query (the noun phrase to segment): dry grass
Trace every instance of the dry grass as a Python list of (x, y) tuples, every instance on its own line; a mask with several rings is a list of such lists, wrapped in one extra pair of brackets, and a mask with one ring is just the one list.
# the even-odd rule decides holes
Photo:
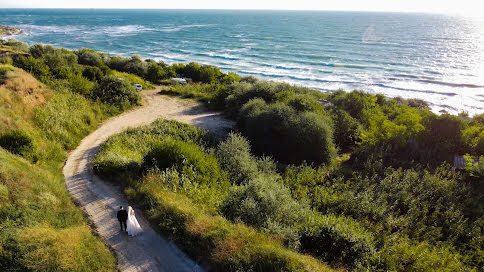
[[(45, 225), (39, 225), (22, 230), (19, 237), (19, 241), (28, 253), (23, 258), (26, 267), (35, 271), (88, 271), (104, 271), (114, 269), (114, 262), (113, 258), (103, 261), (101, 256), (109, 256), (109, 250), (99, 241), (93, 239), (89, 229), (85, 226), (80, 226), (57, 230)], [(97, 264), (86, 267), (86, 263)], [(105, 265), (107, 264), (112, 266), (110, 267)], [(104, 261), (108, 263), (101, 263)]]
[(32, 120), (35, 108), (45, 105), (45, 104), (53, 94), (53, 91), (38, 81), (28, 73), (20, 69), (7, 65), (0, 65), (0, 67), (10, 67), (14, 70), (6, 72), (6, 78), (2, 84), (0, 84), (0, 130), (9, 129), (24, 128), (29, 126), (28, 122)]

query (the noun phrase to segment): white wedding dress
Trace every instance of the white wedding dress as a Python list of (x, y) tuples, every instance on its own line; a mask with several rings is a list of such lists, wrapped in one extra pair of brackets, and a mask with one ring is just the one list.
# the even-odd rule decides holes
[(133, 210), (131, 206), (128, 206), (128, 213), (127, 228), (126, 228), (128, 235), (133, 236), (135, 236), (141, 234), (143, 231), (138, 222), (135, 216), (134, 210)]

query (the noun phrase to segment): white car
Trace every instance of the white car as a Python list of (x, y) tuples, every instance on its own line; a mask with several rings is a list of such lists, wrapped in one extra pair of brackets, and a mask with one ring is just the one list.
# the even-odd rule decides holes
[(138, 91), (141, 91), (142, 89), (142, 85), (140, 84), (134, 84), (134, 88)]

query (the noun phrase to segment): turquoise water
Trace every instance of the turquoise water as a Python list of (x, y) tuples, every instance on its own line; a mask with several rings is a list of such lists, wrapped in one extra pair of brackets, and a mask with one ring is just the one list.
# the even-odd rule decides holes
[(224, 70), (271, 80), (283, 81), (329, 91), (341, 88), (348, 90), (359, 89), (382, 94), (407, 98), (420, 98), (430, 102), (435, 112), (443, 110), (453, 113), (465, 110), (472, 114), (484, 112), (484, 21), (474, 19), (441, 15), (389, 13), (301, 11), (236, 11), (154, 10), (52, 10), (0, 9), (0, 24), (16, 26), (24, 30), (26, 34), (15, 38), (30, 43), (46, 43), (68, 48), (88, 47), (111, 54), (128, 55), (136, 54), (169, 63), (194, 61), (217, 66)]

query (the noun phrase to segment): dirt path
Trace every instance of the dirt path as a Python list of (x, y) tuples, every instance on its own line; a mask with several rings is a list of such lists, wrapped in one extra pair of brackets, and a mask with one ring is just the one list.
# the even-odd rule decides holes
[(100, 179), (92, 174), (91, 161), (99, 149), (100, 145), (109, 137), (127, 128), (148, 124), (161, 117), (176, 120), (212, 130), (216, 133), (222, 133), (227, 129), (233, 126), (232, 122), (224, 119), (218, 114), (204, 111), (203, 107), (195, 102), (158, 94), (157, 91), (143, 91), (144, 106), (108, 120), (102, 126), (82, 140), (81, 144), (70, 154), (63, 170), (67, 188), (73, 198), (89, 217), (98, 233), (115, 251), (118, 261), (118, 270), (126, 271), (203, 271), (200, 267), (173, 244), (156, 233), (150, 226), (139, 210), (135, 208), (137, 218), (144, 231), (143, 235), (135, 237), (129, 237), (124, 233), (120, 233), (119, 224), (115, 216), (120, 205), (126, 206), (129, 204), (119, 188)]

